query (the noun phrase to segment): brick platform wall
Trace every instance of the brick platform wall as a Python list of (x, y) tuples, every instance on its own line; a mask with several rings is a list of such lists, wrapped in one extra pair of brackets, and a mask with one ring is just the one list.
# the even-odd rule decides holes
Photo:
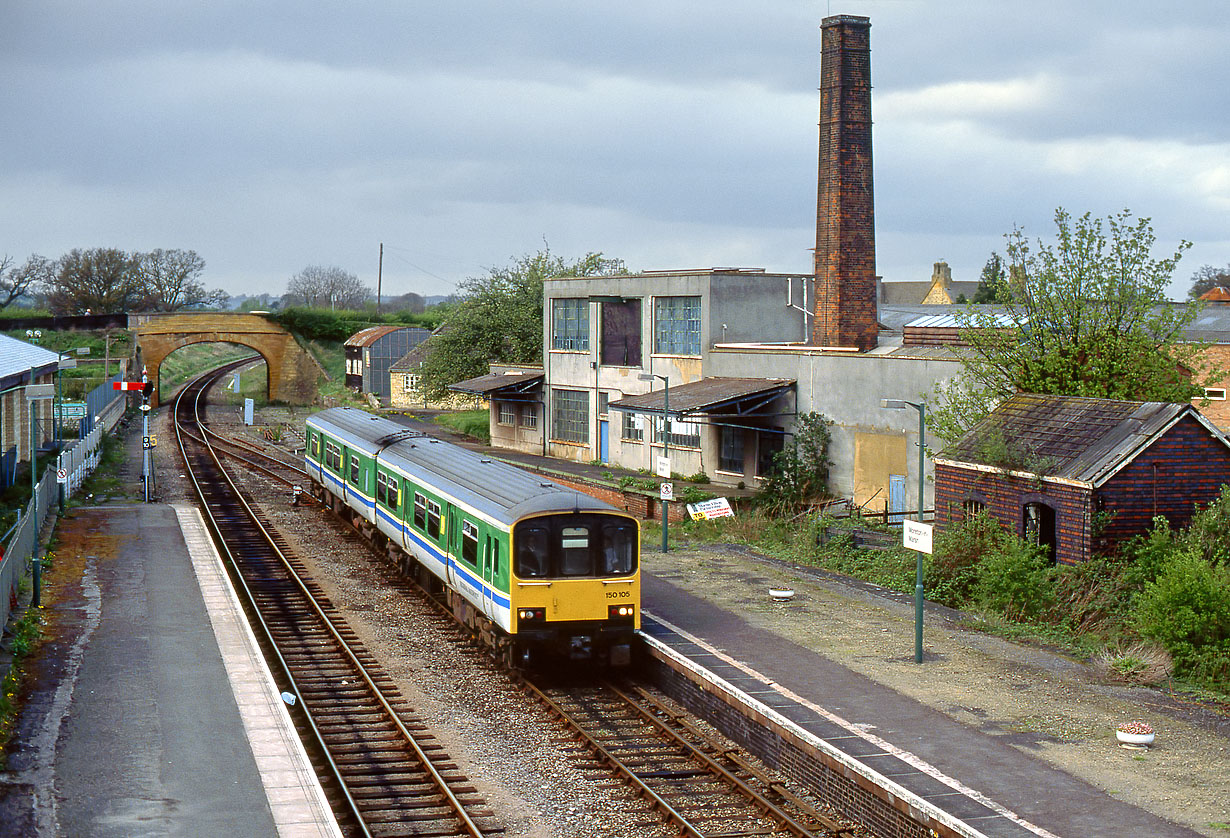
[(706, 721), (775, 770), (806, 788), (839, 813), (841, 818), (861, 825), (878, 838), (917, 838), (954, 837), (959, 834), (946, 825), (927, 817), (890, 792), (818, 749), (813, 744), (726, 695), (707, 682), (699, 682), (694, 673), (682, 671), (656, 655), (643, 654), (643, 669), (653, 682), (675, 701)]
[(816, 284), (812, 343), (821, 346), (857, 347), (861, 352), (873, 349), (877, 343), (874, 214), (871, 130), (870, 21), (865, 17), (840, 15), (825, 18), (822, 24), (822, 46), (817, 215), (817, 240), (814, 261)]

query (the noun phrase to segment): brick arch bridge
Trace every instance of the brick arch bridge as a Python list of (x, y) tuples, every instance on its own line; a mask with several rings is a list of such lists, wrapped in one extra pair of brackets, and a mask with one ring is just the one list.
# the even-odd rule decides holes
[(301, 348), (293, 336), (283, 328), (259, 315), (215, 312), (178, 313), (132, 315), (129, 326), (135, 331), (139, 363), (144, 365), (155, 388), (150, 398), (151, 405), (158, 406), (160, 399), (159, 368), (166, 357), (179, 348), (197, 343), (224, 342), (250, 347), (262, 356), (267, 365), (268, 399), (308, 405), (316, 396), (318, 379), (323, 373), (315, 359)]

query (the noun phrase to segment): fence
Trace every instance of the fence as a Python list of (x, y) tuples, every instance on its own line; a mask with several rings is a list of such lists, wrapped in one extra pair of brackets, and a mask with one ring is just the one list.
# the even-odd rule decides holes
[[(93, 426), (84, 437), (66, 445), (57, 459), (56, 467), (47, 469), (40, 480), (36, 491), (18, 521), (0, 543), (0, 611), (0, 630), (7, 624), (11, 611), (15, 607), (18, 587), (30, 564), (38, 543), (39, 533), (53, 505), (58, 504), (62, 484), (66, 499), (71, 496), (98, 464), (103, 433), (115, 426), (123, 415), (126, 403), (123, 392), (112, 391), (108, 381), (90, 393), (98, 410), (89, 416)], [(64, 483), (59, 482), (57, 471), (64, 471)], [(96, 415), (99, 419), (95, 425), (92, 420)], [(113, 393), (109, 400), (105, 393)]]

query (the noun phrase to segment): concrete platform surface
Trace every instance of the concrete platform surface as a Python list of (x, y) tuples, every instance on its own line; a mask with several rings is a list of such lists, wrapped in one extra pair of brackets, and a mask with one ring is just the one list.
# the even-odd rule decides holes
[(1118, 800), (1087, 783), (988, 734), (956, 722), (945, 715), (795, 643), (754, 625), (649, 573), (643, 573), (644, 635), (739, 691), (765, 715), (784, 721), (844, 760), (854, 760), (925, 807), (934, 807), (960, 834), (993, 838), (1124, 838), (1129, 835), (1156, 838), (1197, 838), (1198, 833)]
[(0, 835), (45, 836), (233, 835), (332, 836), (341, 835), (197, 511), (190, 506), (132, 505), (77, 508), (58, 523), (55, 572), (47, 577), (58, 586), (44, 611), (52, 641), (44, 660), (31, 662), (35, 689), (22, 711), (16, 747), (0, 780)]

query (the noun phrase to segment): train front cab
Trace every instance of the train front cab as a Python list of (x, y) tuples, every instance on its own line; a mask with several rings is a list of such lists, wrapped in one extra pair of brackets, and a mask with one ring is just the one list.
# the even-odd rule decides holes
[(545, 654), (573, 660), (592, 660), (620, 667), (630, 663), (633, 637), (640, 623), (639, 521), (621, 512), (586, 511), (539, 515), (522, 519), (513, 526), (511, 536), (512, 567), (511, 590), (512, 627), (523, 662)]

